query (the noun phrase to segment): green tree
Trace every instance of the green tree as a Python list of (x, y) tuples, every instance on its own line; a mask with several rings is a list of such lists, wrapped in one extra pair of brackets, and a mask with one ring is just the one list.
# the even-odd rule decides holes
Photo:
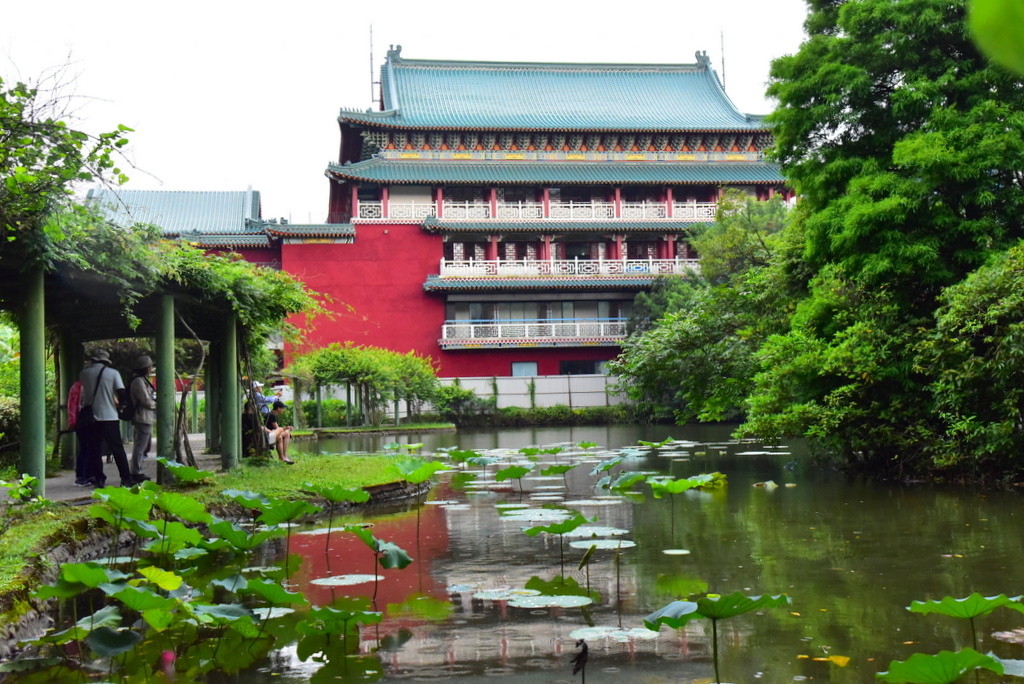
[(789, 433), (809, 434), (850, 463), (858, 463), (875, 472), (905, 475), (929, 470), (929, 455), (941, 433), (928, 392), (930, 376), (914, 359), (915, 345), (932, 330), (939, 294), (1024, 235), (1021, 219), (1024, 160), (1024, 91), (1019, 80), (983, 59), (967, 35), (964, 1), (910, 0), (809, 1), (808, 38), (797, 53), (774, 61), (768, 93), (780, 103), (770, 118), (776, 138), (775, 157), (802, 199), (792, 229), (802, 242), (801, 266), (791, 271), (790, 289), (808, 292), (794, 313), (789, 332), (769, 339), (760, 352), (762, 367), (750, 403), (748, 429), (767, 436)]
[(639, 414), (655, 420), (672, 419), (677, 422), (734, 420), (740, 418), (758, 366), (754, 354), (767, 335), (783, 331), (789, 309), (781, 269), (769, 266), (773, 259), (782, 265), (786, 251), (779, 237), (791, 213), (779, 198), (763, 203), (738, 191), (726, 192), (715, 223), (692, 240), (700, 255), (700, 275), (692, 278), (659, 278), (649, 294), (639, 294), (634, 301), (634, 325), (619, 357), (608, 366), (618, 379), (615, 387), (635, 401)]
[(1022, 463), (1007, 463), (1006, 456), (1024, 453), (1024, 340), (1024, 243), (1020, 243), (942, 294), (935, 334), (921, 344), (920, 357), (933, 375), (932, 388), (936, 403), (936, 412), (942, 420), (947, 439), (937, 447), (933, 460), (938, 468), (969, 472), (974, 480), (1022, 470)]
[(768, 266), (773, 254), (773, 237), (785, 227), (790, 211), (779, 195), (767, 201), (759, 201), (735, 189), (726, 190), (721, 200), (715, 222), (690, 241), (699, 253), (701, 276), (710, 283), (719, 284), (728, 282), (735, 275), (744, 273), (754, 267)]
[[(125, 135), (130, 129), (122, 125), (115, 131), (94, 136), (71, 128), (67, 122), (66, 99), (35, 86), (19, 83), (9, 86), (0, 78), (0, 228), (7, 238), (61, 237), (60, 223), (47, 221), (58, 209), (71, 203), (70, 193), (73, 183), (109, 179), (117, 184), (127, 178), (116, 164), (117, 151), (127, 143)], [(58, 70), (42, 81), (53, 91), (60, 91), (62, 70)]]

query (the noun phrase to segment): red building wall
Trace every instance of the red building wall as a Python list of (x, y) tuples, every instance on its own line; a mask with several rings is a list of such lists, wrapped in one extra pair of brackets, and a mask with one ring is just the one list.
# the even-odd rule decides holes
[(359, 224), (354, 244), (285, 244), (280, 251), (282, 268), (318, 292), (328, 294), (335, 300), (327, 305), (333, 313), (333, 319), (321, 318), (305, 338), (311, 349), (335, 342), (380, 347), (403, 353), (411, 351), (434, 359), (441, 377), (510, 376), (513, 362), (537, 362), (539, 375), (558, 375), (561, 360), (598, 361), (615, 358), (618, 347), (571, 347), (441, 351), (438, 346), (445, 314), (444, 296), (424, 293), (423, 285), (428, 275), (437, 274), (443, 252), (441, 236), (426, 233), (419, 225), (402, 224), (376, 225)]
[(487, 350), (469, 350), (440, 352), (440, 377), (472, 377), (507, 376), (511, 375), (511, 363), (516, 362), (537, 362), (537, 375), (560, 375), (560, 362), (564, 360), (587, 361), (601, 361), (613, 359), (619, 352), (619, 347), (560, 347), (558, 348), (534, 348)]
[(354, 244), (287, 244), (282, 247), (282, 268), (306, 284), (312, 290), (330, 295), (335, 300), (327, 305), (334, 314), (333, 319), (320, 319), (307, 338), (314, 348), (335, 342), (380, 347), (404, 353), (411, 351), (436, 357), (444, 314), (444, 303), (441, 297), (428, 297), (422, 289), (427, 274), (437, 274), (442, 253), (441, 237), (427, 233), (418, 225), (401, 224), (379, 225), (359, 225)]

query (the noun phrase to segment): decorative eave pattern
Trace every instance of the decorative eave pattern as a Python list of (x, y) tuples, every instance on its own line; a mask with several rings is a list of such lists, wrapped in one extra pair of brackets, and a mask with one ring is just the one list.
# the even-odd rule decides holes
[(268, 249), (272, 247), (271, 241), (265, 233), (237, 234), (225, 234), (217, 235), (193, 232), (179, 235), (180, 239), (204, 248), (223, 249), (243, 248), (252, 249)]
[(467, 184), (520, 185), (554, 184), (561, 185), (648, 185), (729, 184), (784, 183), (777, 165), (763, 162), (710, 163), (626, 162), (622, 163), (516, 162), (442, 162), (382, 160), (378, 158), (352, 164), (330, 164), (325, 173), (334, 180), (388, 184)]
[(515, 292), (536, 290), (545, 291), (636, 291), (649, 289), (655, 277), (649, 276), (622, 278), (589, 278), (567, 277), (533, 278), (441, 278), (437, 276), (429, 276), (423, 286), (425, 291), (442, 293), (451, 292), (485, 292), (504, 291)]
[(269, 235), (281, 238), (323, 238), (350, 237), (356, 235), (356, 230), (354, 224), (268, 224), (265, 229)]
[(706, 55), (698, 53), (694, 64), (599, 64), (445, 61), (403, 59), (400, 48), (390, 50), (381, 71), (382, 112), (342, 112), (339, 119), (349, 123), (430, 130), (461, 129), (495, 130), (652, 131), (713, 130), (764, 130), (762, 117), (740, 113), (727, 96)]
[(645, 221), (634, 221), (619, 219), (580, 221), (567, 221), (547, 219), (539, 220), (507, 221), (480, 221), (449, 219), (431, 217), (424, 220), (422, 228), (429, 232), (443, 234), (472, 233), (477, 234), (533, 233), (541, 234), (588, 233), (602, 232), (617, 233), (670, 233), (691, 234), (694, 230), (715, 225), (711, 222), (675, 221), (668, 219)]

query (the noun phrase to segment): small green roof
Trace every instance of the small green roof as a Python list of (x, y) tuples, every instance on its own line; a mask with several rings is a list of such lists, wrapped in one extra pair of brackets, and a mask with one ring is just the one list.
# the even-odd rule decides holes
[(100, 188), (88, 191), (87, 202), (96, 204), (114, 223), (127, 227), (138, 223), (159, 225), (165, 236), (193, 234), (242, 234), (255, 232), (249, 223), (260, 219), (260, 192), (251, 190), (241, 191), (154, 191), (119, 189), (111, 190)]
[(548, 291), (590, 291), (601, 290), (614, 291), (633, 290), (637, 291), (649, 289), (655, 277), (648, 275), (639, 277), (601, 278), (582, 278), (570, 276), (543, 278), (499, 278), (495, 277), (475, 278), (442, 278), (438, 276), (429, 276), (423, 287), (426, 292), (457, 292), (512, 291), (539, 290)]
[(389, 51), (387, 60), (381, 70), (382, 111), (356, 112), (342, 111), (339, 120), (377, 126), (419, 129), (634, 131), (766, 130), (762, 117), (740, 113), (727, 96), (705, 53), (697, 52), (695, 64), (606, 64), (495, 62), (403, 59), (400, 46)]
[(637, 162), (609, 163), (486, 161), (406, 161), (375, 158), (353, 164), (330, 164), (325, 174), (337, 180), (389, 184), (425, 184), (558, 185), (583, 184), (636, 185), (735, 184), (780, 183), (785, 182), (777, 165), (765, 162), (725, 162), (703, 163)]
[(715, 225), (711, 222), (683, 221), (668, 219), (644, 221), (638, 220), (611, 219), (586, 221), (569, 221), (545, 219), (516, 221), (478, 221), (429, 217), (423, 221), (423, 228), (429, 232), (440, 233), (480, 233), (484, 234), (511, 233), (534, 233), (551, 234), (608, 232), (617, 233), (690, 233), (699, 228)]

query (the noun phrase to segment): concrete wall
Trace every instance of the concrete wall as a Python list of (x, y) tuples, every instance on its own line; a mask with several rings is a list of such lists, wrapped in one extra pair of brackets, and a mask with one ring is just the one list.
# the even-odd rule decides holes
[[(609, 394), (606, 390), (609, 379), (607, 375), (555, 375), (530, 377), (464, 377), (459, 379), (461, 386), (475, 391), (478, 398), (487, 399), (493, 396), (496, 384), (498, 399), (498, 408), (514, 407), (531, 408), (529, 385), (531, 379), (535, 384), (535, 406), (542, 407), (564, 405), (574, 408), (593, 406), (619, 405), (625, 401), (621, 396)], [(441, 378), (441, 383), (448, 384), (454, 382), (454, 378)]]

